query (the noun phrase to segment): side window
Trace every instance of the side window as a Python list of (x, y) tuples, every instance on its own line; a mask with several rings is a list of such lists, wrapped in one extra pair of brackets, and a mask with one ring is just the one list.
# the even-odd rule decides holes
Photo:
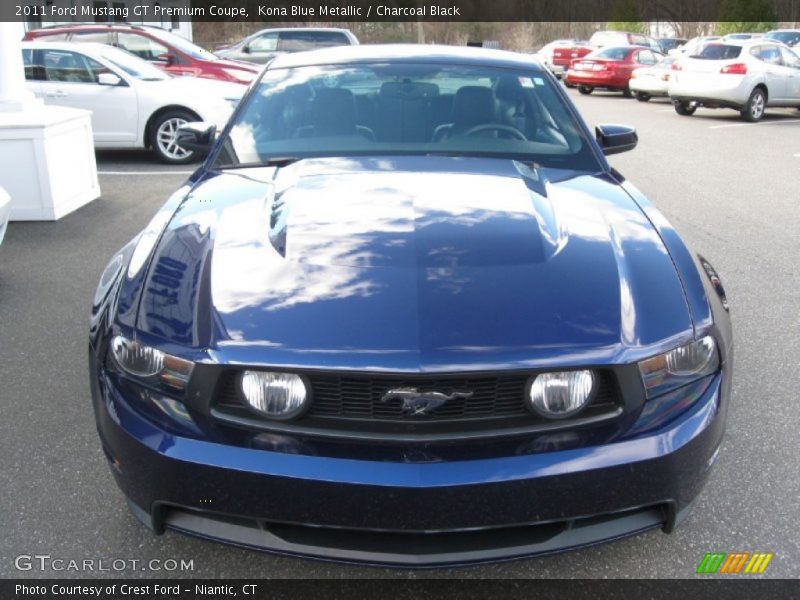
[(87, 59), (81, 54), (75, 52), (59, 50), (42, 50), (45, 76), (47, 81), (77, 83), (94, 83), (96, 80), (89, 66)]
[(130, 33), (117, 33), (117, 46), (147, 61), (164, 61), (169, 51), (167, 47), (147, 37), (141, 35)]
[(642, 50), (638, 52), (638, 57), (636, 62), (647, 65), (652, 65), (656, 63), (656, 58), (652, 51), (648, 50)]
[(35, 61), (35, 57), (41, 57), (41, 52), (30, 49), (23, 49), (22, 54), (26, 81), (41, 81), (45, 80), (44, 69), (43, 65), (39, 64)]
[(289, 52), (303, 51), (326, 47), (331, 47), (349, 44), (346, 36), (338, 32), (314, 31), (306, 31), (299, 29), (294, 31), (281, 32), (279, 37), (278, 50)]
[(57, 34), (47, 34), (43, 36), (38, 36), (37, 39), (38, 40), (50, 42), (55, 42), (66, 41), (68, 37), (68, 33), (59, 33)]
[(349, 41), (344, 34), (337, 32), (310, 32), (309, 38), (310, 37), (313, 47), (317, 48), (332, 47), (344, 45), (349, 45)]
[(276, 51), (278, 42), (278, 33), (267, 33), (252, 40), (248, 45), (250, 52), (259, 53)]
[(91, 58), (85, 57), (87, 61), (90, 70), (92, 74), (93, 80), (95, 83), (99, 83), (98, 79), (100, 74), (105, 73), (112, 73), (111, 69)]
[(780, 49), (776, 46), (766, 45), (762, 47), (760, 55), (761, 60), (768, 64), (775, 65), (781, 65), (782, 63)]
[(789, 67), (800, 68), (800, 57), (796, 54), (787, 48), (782, 48), (781, 46), (780, 50), (782, 57), (783, 64)]
[(99, 32), (93, 31), (81, 32), (73, 33), (70, 39), (73, 42), (80, 42), (95, 43), (108, 44), (108, 33), (103, 31)]

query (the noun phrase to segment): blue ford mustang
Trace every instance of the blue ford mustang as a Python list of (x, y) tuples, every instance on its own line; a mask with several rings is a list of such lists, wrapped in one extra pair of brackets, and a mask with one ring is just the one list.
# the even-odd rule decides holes
[(143, 232), (113, 257), (96, 290), (90, 332), (90, 376), (94, 408), (103, 449), (132, 512), (156, 533), (167, 528), (261, 550), (335, 560), (411, 566), (457, 564), (551, 553), (679, 524), (696, 498), (718, 453), (730, 394), (732, 339), (725, 292), (712, 265), (688, 249), (662, 215), (606, 161), (604, 155), (631, 149), (638, 141), (632, 128), (607, 124), (590, 133), (564, 91), (546, 70), (519, 55), (494, 51), (423, 46), (362, 46), (280, 56), (256, 80), (221, 136), (201, 122), (184, 126), (179, 143), (192, 148), (210, 148), (206, 163), (165, 203)]

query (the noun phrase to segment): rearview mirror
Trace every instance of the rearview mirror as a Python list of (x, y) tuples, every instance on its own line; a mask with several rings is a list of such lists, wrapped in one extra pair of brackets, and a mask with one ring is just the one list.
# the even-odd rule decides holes
[(178, 127), (176, 143), (184, 149), (203, 153), (207, 153), (211, 149), (216, 131), (216, 124), (205, 122), (189, 122)]
[(114, 74), (109, 72), (99, 73), (97, 80), (99, 85), (112, 86), (116, 86), (120, 85), (122, 81), (121, 78)]
[(625, 125), (604, 124), (596, 126), (596, 138), (605, 156), (625, 152), (633, 149), (637, 146), (638, 138), (635, 128)]

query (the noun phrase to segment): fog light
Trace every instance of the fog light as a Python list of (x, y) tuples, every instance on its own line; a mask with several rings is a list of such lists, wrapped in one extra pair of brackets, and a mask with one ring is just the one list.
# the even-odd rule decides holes
[(542, 416), (549, 418), (562, 418), (576, 414), (586, 406), (592, 394), (594, 387), (594, 375), (592, 371), (587, 370), (544, 373), (537, 375), (531, 384), (527, 400), (529, 408)]
[(258, 412), (275, 419), (289, 419), (300, 415), (306, 407), (309, 395), (305, 383), (301, 377), (295, 374), (274, 372), (250, 371), (244, 371), (241, 377), (241, 390), (248, 405)]

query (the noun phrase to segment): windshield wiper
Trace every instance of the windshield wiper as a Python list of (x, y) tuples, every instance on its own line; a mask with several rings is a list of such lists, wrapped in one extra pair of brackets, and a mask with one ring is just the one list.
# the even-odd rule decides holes
[(301, 157), (289, 156), (285, 156), (281, 157), (272, 157), (262, 161), (236, 164), (230, 164), (219, 167), (225, 169), (239, 169), (271, 167), (276, 167), (280, 168), (288, 166), (302, 159)]

